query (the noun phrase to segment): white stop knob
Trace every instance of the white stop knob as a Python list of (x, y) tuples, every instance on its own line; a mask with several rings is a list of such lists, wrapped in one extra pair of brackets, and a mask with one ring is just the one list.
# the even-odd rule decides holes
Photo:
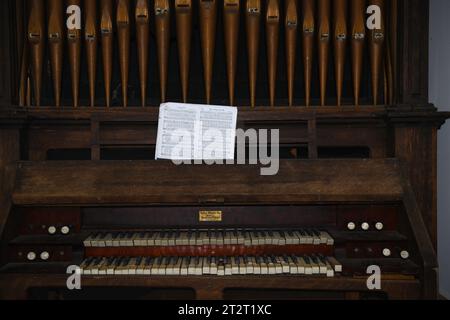
[(365, 222), (361, 225), (362, 230), (367, 231), (371, 228), (370, 227), (369, 223)]
[(376, 222), (375, 228), (379, 231), (383, 230), (384, 228), (384, 227), (383, 223), (379, 222), (377, 224)]
[(29, 252), (27, 255), (27, 259), (30, 261), (34, 261), (36, 259), (36, 255), (35, 252)]
[(348, 230), (352, 230), (351, 231), (355, 230), (356, 226), (355, 223), (351, 222), (349, 222), (347, 226)]
[(48, 228), (48, 232), (50, 235), (54, 235), (55, 234), (57, 230), (55, 226), (49, 226)]
[(41, 260), (46, 261), (48, 260), (50, 256), (48, 252), (47, 251), (43, 251), (40, 255)]
[(383, 249), (383, 256), (388, 257), (392, 256), (391, 255), (391, 250), (387, 248)]
[(400, 255), (402, 259), (406, 259), (405, 260), (409, 258), (410, 256), (409, 252), (405, 250), (401, 251)]
[(67, 226), (63, 226), (61, 229), (61, 233), (64, 235), (65, 235), (69, 234), (70, 230), (71, 229)]

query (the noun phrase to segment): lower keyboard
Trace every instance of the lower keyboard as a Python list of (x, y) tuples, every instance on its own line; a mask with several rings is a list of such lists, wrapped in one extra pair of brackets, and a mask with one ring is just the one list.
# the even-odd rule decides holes
[(300, 256), (289, 255), (291, 256), (254, 256), (210, 257), (159, 257), (155, 258), (149, 257), (91, 257), (84, 260), (80, 266), (81, 273), (85, 275), (143, 275), (176, 276), (187, 276), (191, 275), (195, 276), (210, 275), (222, 276), (243, 275), (317, 275), (329, 277), (333, 277), (338, 273), (342, 272), (342, 265), (333, 257), (325, 257), (320, 255)]

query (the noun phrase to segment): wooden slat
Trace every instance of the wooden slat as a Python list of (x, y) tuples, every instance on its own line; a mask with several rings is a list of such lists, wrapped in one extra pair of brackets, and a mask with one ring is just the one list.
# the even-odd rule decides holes
[(204, 166), (194, 165), (176, 166), (170, 162), (138, 161), (123, 161), (101, 162), (89, 161), (51, 162), (22, 162), (18, 164), (18, 176), (13, 197), (14, 204), (27, 205), (47, 205), (58, 204), (62, 205), (115, 204), (156, 204), (219, 203), (224, 202), (229, 204), (276, 203), (319, 203), (347, 201), (361, 202), (388, 201), (397, 201), (402, 199), (402, 187), (397, 160), (318, 160), (316, 161), (281, 161), (279, 172), (276, 176), (260, 176), (260, 166), (227, 165), (219, 166)]
[[(367, 292), (367, 277), (353, 278), (343, 277), (329, 278), (281, 276), (240, 276), (220, 277), (204, 276), (200, 277), (160, 276), (145, 277), (137, 276), (105, 276), (101, 277), (83, 276), (82, 285), (86, 288), (110, 286), (118, 288), (123, 287), (174, 288), (193, 288), (196, 292), (196, 299), (222, 299), (224, 289), (229, 288), (302, 290), (335, 291), (352, 291)], [(33, 275), (23, 273), (17, 274), (0, 275), (0, 280), (3, 285), (0, 289), (0, 299), (25, 299), (28, 287), (43, 287), (66, 288), (67, 275), (54, 274), (50, 275), (41, 274)], [(397, 278), (383, 280), (383, 291), (388, 293), (389, 297), (394, 300), (401, 299), (419, 299), (420, 284), (418, 280), (403, 280), (400, 274)]]

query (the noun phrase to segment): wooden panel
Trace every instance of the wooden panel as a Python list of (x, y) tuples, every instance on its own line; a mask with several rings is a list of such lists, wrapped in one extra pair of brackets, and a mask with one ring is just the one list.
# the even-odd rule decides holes
[(399, 87), (400, 103), (409, 104), (428, 104), (428, 45), (429, 41), (428, 37), (429, 23), (429, 0), (400, 0), (399, 6), (400, 20), (400, 40), (399, 47), (401, 51), (399, 55), (400, 81)]
[(415, 196), (421, 212), (429, 233), (436, 247), (437, 241), (437, 201), (436, 197), (437, 181), (437, 174), (436, 170), (437, 158), (436, 134), (437, 130), (435, 127), (427, 126), (419, 127), (402, 127), (396, 128), (395, 141), (395, 156), (407, 165), (408, 178), (414, 191)]
[[(88, 276), (83, 276), (83, 287), (111, 286), (116, 287), (129, 287), (178, 288), (183, 287), (196, 289), (196, 299), (223, 299), (223, 289), (230, 288), (282, 289), (312, 290), (353, 291), (367, 292), (366, 278), (358, 279), (359, 278), (338, 277), (329, 279), (325, 278), (292, 277), (288, 276), (268, 276), (262, 277), (250, 276), (214, 277), (205, 276), (201, 277), (134, 277), (124, 276), (120, 277), (106, 276), (101, 278)], [(67, 275), (41, 275), (37, 276), (24, 274), (11, 275), (0, 275), (0, 279), (3, 285), (0, 289), (0, 299), (27, 299), (26, 290), (31, 287), (57, 287), (66, 288)], [(383, 291), (388, 293), (390, 299), (420, 299), (420, 284), (418, 280), (404, 280), (400, 279), (383, 279)]]
[(20, 154), (19, 131), (14, 129), (2, 129), (0, 132), (0, 237), (3, 233), (3, 230), (10, 212), (11, 206), (11, 195), (15, 179), (15, 167), (10, 166), (13, 162), (19, 160)]
[(176, 166), (169, 162), (117, 161), (109, 162), (41, 162), (35, 163), (23, 162), (18, 165), (18, 178), (13, 196), (14, 204), (121, 204), (196, 203), (272, 203), (297, 203), (341, 201), (395, 201), (401, 199), (402, 193), (397, 160), (321, 160), (319, 161), (281, 161), (278, 176), (260, 176), (260, 166)]

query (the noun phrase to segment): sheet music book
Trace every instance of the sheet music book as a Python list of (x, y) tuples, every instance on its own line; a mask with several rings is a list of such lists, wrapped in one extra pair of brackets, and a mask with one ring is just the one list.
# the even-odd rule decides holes
[(235, 143), (237, 119), (237, 107), (172, 103), (165, 103), (160, 106), (157, 141), (156, 148), (156, 160), (160, 159), (173, 160), (234, 160), (235, 154)]

